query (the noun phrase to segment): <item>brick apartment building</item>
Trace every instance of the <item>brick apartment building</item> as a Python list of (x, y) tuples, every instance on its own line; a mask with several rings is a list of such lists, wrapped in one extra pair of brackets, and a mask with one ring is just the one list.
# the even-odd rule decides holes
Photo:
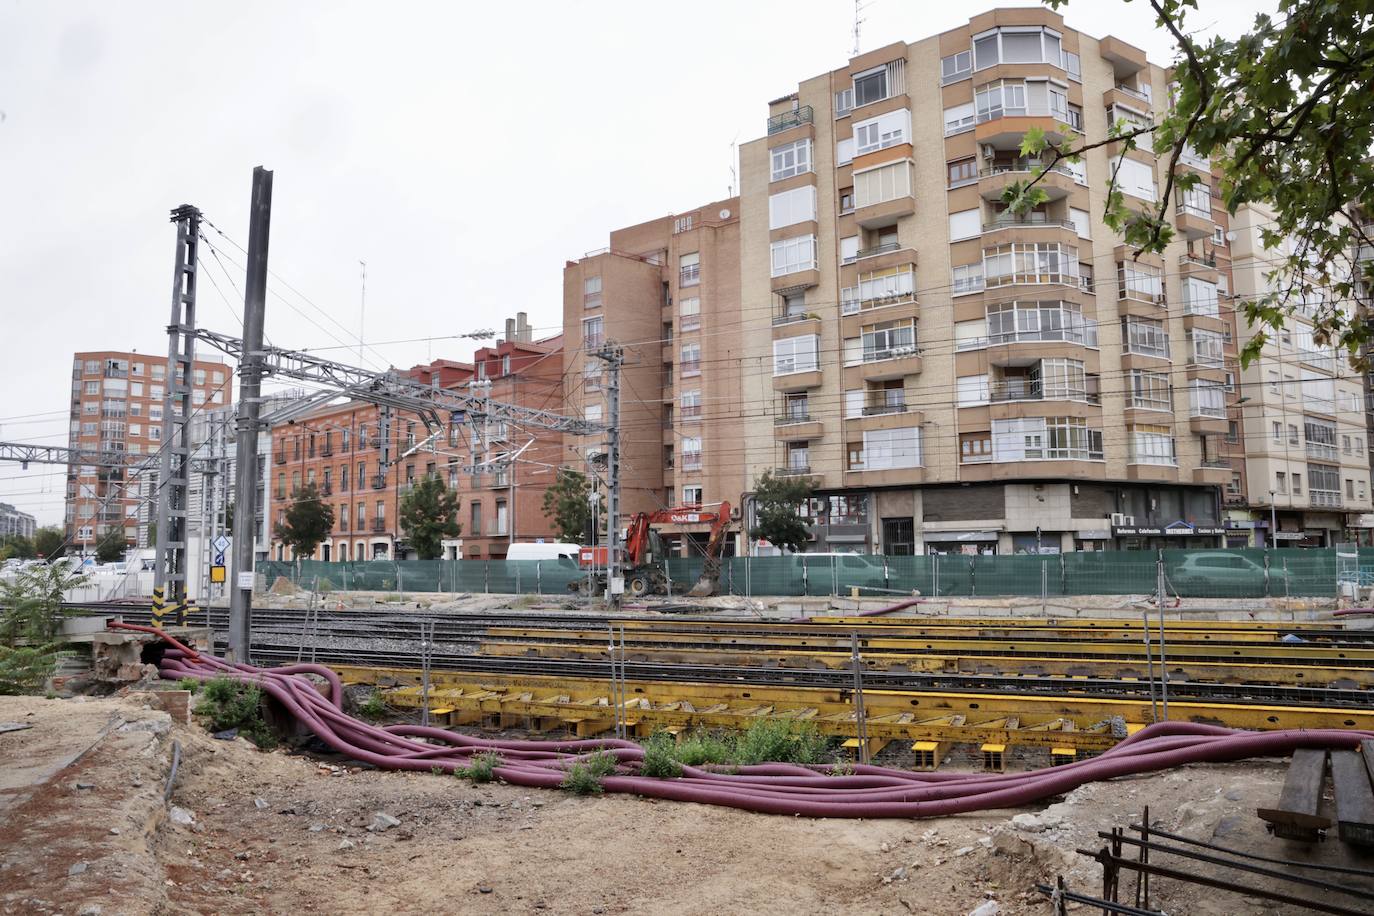
[[(725, 499), (736, 505), (746, 487), (742, 446), (744, 424), (759, 411), (744, 398), (740, 384), (744, 346), (739, 333), (742, 308), (739, 282), (740, 222), (738, 197), (610, 232), (609, 247), (564, 265), (564, 338), (570, 342), (564, 352), (568, 412), (593, 420), (606, 420), (604, 362), (591, 355), (607, 339), (623, 345), (626, 359), (621, 382), (622, 498), (624, 515), (678, 505), (714, 505)], [(605, 445), (602, 437), (567, 437), (566, 464), (596, 474)], [(664, 527), (662, 534), (685, 551), (689, 540), (703, 541), (707, 526)]]
[[(167, 366), (167, 358), (117, 350), (76, 353), (72, 363), (69, 443), (72, 448), (124, 452), (137, 461), (137, 456), (156, 455), (161, 445)], [(64, 532), (76, 551), (91, 553), (102, 535), (112, 527), (123, 528), (128, 545), (143, 547), (149, 544), (147, 519), (156, 487), (156, 469), (140, 473), (134, 483), (128, 471), (87, 466), (68, 466)], [(213, 410), (233, 402), (233, 370), (221, 361), (200, 358), (192, 364), (192, 409)]]
[[(501, 558), (513, 540), (554, 539), (550, 524), (542, 512), (542, 499), (563, 448), (560, 433), (487, 423), (484, 449), (474, 449), (473, 429), (468, 423), (455, 424), (426, 446), (428, 431), (418, 416), (394, 410), (388, 419), (390, 466), (382, 467), (381, 417), (378, 406), (358, 400), (322, 408), (272, 430), (272, 462), (269, 467), (272, 523), (282, 522), (292, 494), (311, 482), (335, 508), (334, 534), (316, 550), (315, 559), (330, 561), (414, 558), (399, 522), (403, 496), (425, 475), (438, 474), (460, 496), (461, 537), (446, 546), (446, 557)], [(423, 383), (477, 394), (486, 388), (492, 400), (548, 410), (559, 410), (562, 388), (562, 336), (532, 342), (524, 314), (508, 324), (507, 339), (476, 352), (472, 363), (439, 360), (409, 369), (407, 375)], [(524, 446), (517, 461), (504, 468), (465, 473), (467, 469)], [(275, 559), (290, 559), (289, 551), (274, 537), (270, 554)]]

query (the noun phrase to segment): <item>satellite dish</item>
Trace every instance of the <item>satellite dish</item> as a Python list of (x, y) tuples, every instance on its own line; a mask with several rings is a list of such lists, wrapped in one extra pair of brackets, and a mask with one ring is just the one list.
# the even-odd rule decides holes
[(719, 212), (719, 218), (723, 220), (730, 218), (731, 214), (730, 209), (721, 209)]

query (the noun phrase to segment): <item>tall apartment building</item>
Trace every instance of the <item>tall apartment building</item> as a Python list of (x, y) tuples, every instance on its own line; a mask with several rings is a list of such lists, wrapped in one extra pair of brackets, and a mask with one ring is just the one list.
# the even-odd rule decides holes
[[(446, 556), (453, 558), (502, 558), (513, 540), (554, 539), (551, 525), (542, 512), (542, 499), (563, 449), (562, 435), (546, 430), (515, 428), (491, 421), (474, 430), (479, 421), (455, 423), (433, 440), (418, 415), (392, 410), (383, 426), (380, 408), (364, 401), (350, 401), (324, 407), (292, 422), (274, 426), (270, 474), (271, 523), (281, 523), (294, 492), (311, 483), (336, 510), (333, 535), (318, 547), (314, 558), (326, 561), (415, 558), (399, 519), (402, 499), (423, 476), (440, 475), (459, 494), (462, 535), (446, 545)], [(558, 336), (533, 342), (521, 312), (517, 324), (508, 324), (508, 339), (477, 351), (471, 364), (441, 360), (407, 370), (418, 381), (538, 409), (559, 411), (562, 391), (562, 339)], [(273, 536), (271, 556), (289, 560), (289, 550)], [(502, 464), (500, 458), (522, 448), (516, 461)]]
[(744, 424), (749, 479), (768, 469), (811, 477), (818, 495), (809, 508), (818, 549), (973, 553), (1222, 544), (1221, 493), (1235, 474), (1227, 372), (1234, 390), (1234, 318), (1222, 289), (1208, 162), (1191, 154), (1181, 163), (1205, 179), (1168, 206), (1178, 233), (1164, 254), (1135, 256), (1100, 219), (1113, 168), (1128, 207), (1155, 207), (1169, 163), (1152, 155), (1148, 133), (1117, 168), (1117, 144), (1090, 150), (1079, 165), (1060, 164), (1040, 182), (1050, 199), (1023, 216), (1007, 212), (1001, 192), (1040, 164), (1018, 154), (1028, 130), (1102, 138), (1115, 121), (1146, 127), (1169, 98), (1168, 73), (1122, 40), (1079, 34), (1048, 9), (995, 9), (939, 36), (872, 50), (770, 102), (766, 136), (741, 147), (741, 284), (743, 311), (745, 400), (775, 421)]
[[(99, 351), (75, 354), (72, 367), (69, 445), (73, 448), (124, 452), (131, 456), (156, 456), (161, 448), (167, 359), (133, 352)], [(111, 527), (123, 528), (128, 544), (143, 547), (149, 545), (146, 505), (138, 484), (131, 485), (129, 472), (89, 466), (68, 466), (65, 513), (65, 532), (75, 551), (91, 552), (102, 535)], [(233, 402), (233, 370), (221, 361), (199, 358), (192, 364), (193, 409), (213, 409)], [(138, 478), (145, 484), (156, 477), (156, 470), (139, 473)]]
[(0, 538), (11, 536), (33, 539), (36, 529), (36, 520), (33, 516), (18, 509), (11, 504), (0, 502)]
[[(1309, 301), (1294, 302), (1295, 309), (1280, 331), (1269, 330), (1260, 356), (1242, 371), (1244, 430), (1249, 476), (1246, 494), (1254, 546), (1330, 546), (1345, 540), (1368, 539), (1368, 519), (1360, 518), (1371, 511), (1369, 444), (1363, 378), (1335, 348), (1314, 341), (1313, 320), (1330, 308), (1350, 312), (1353, 305), (1315, 296)], [(1267, 275), (1280, 260), (1294, 253), (1289, 245), (1266, 250), (1260, 234), (1274, 216), (1261, 207), (1243, 208), (1232, 222), (1231, 239), (1235, 293), (1244, 298), (1258, 298), (1273, 290)], [(1255, 333), (1246, 327), (1241, 332), (1242, 345)]]
[[(740, 384), (745, 343), (741, 340), (741, 316), (748, 313), (740, 292), (740, 199), (732, 198), (610, 232), (609, 247), (564, 265), (564, 362), (567, 411), (594, 421), (606, 420), (605, 364), (592, 354), (608, 339), (623, 346), (626, 360), (621, 374), (622, 510), (625, 516), (678, 505), (715, 505), (725, 499), (736, 505), (745, 485), (744, 427), (751, 422), (772, 424), (758, 403), (749, 403)], [(588, 471), (594, 480), (603, 475), (604, 436), (567, 437), (566, 465)], [(708, 525), (684, 525), (661, 529), (666, 541), (685, 552), (706, 539)]]

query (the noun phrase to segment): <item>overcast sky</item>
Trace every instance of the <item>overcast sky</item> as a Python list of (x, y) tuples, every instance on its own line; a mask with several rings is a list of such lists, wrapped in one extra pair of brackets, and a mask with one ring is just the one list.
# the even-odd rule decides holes
[[(763, 134), (767, 100), (794, 90), (798, 80), (844, 65), (852, 51), (854, 4), (846, 0), (695, 0), (691, 3), (597, 2), (456, 3), (0, 1), (0, 440), (66, 444), (70, 356), (77, 350), (131, 349), (165, 356), (174, 240), (167, 211), (184, 202), (196, 205), (235, 242), (244, 245), (251, 169), (260, 163), (276, 172), (269, 266), (309, 303), (274, 281), (271, 285), (300, 312), (269, 294), (266, 329), (273, 344), (294, 347), (357, 345), (360, 259), (367, 261), (367, 359), (403, 367), (434, 357), (469, 359), (472, 342), (456, 340), (387, 345), (382, 341), (456, 335), (486, 327), (525, 309), (539, 334), (560, 327), (562, 263), (606, 244), (607, 231), (726, 196), (731, 181), (732, 145)], [(996, 5), (874, 0), (863, 9), (862, 49), (938, 33)], [(1068, 24), (1093, 35), (1116, 34), (1166, 63), (1172, 48), (1143, 1), (1075, 0), (1064, 10)], [(0, 465), (0, 498), (36, 515), (42, 524), (61, 523), (63, 468)], [(1201, 0), (1196, 25), (1236, 35), (1269, 3)], [(238, 325), (230, 306), (203, 278), (199, 298), (200, 325), (231, 333)], [(242, 270), (227, 262), (228, 278), (203, 249), (207, 269), (236, 311), (241, 308)], [(242, 264), (240, 252), (211, 233), (228, 257)]]

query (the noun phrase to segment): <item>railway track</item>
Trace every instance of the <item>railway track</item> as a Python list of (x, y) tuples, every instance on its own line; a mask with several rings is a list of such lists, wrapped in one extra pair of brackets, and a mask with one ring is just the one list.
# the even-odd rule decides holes
[[(782, 622), (673, 618), (615, 618), (623, 628), (627, 676), (644, 680), (851, 689), (850, 643), (858, 638), (867, 689), (1111, 698), (1149, 696), (1151, 665), (1157, 665), (1157, 644), (1146, 654), (1143, 627), (1128, 621), (1017, 621), (950, 618)], [(419, 669), (420, 621), (433, 621), (437, 650), (430, 659), (433, 669), (485, 675), (513, 675), (607, 680), (610, 676), (607, 618), (578, 614), (539, 613), (481, 614), (412, 613), (391, 608), (319, 612), (316, 623), (301, 609), (255, 608), (254, 660), (281, 664), (307, 657), (336, 666)], [(1252, 703), (1368, 709), (1374, 681), (1374, 633), (1321, 625), (1244, 622), (1167, 622), (1169, 695), (1221, 703)], [(73, 608), (83, 614), (118, 614), (132, 623), (152, 620), (148, 608), (96, 603)], [(222, 649), (228, 622), (227, 609), (199, 609), (189, 623), (212, 628)]]

